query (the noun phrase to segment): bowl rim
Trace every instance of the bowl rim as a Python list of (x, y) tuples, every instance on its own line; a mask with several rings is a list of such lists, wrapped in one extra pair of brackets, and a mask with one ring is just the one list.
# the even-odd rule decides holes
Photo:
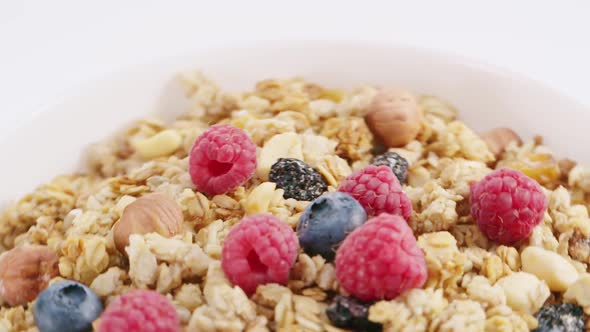
[(200, 54), (209, 54), (233, 52), (245, 52), (259, 48), (276, 49), (282, 48), (288, 49), (323, 48), (352, 48), (365, 47), (376, 51), (380, 49), (391, 51), (397, 49), (407, 52), (413, 52), (424, 57), (431, 57), (452, 65), (460, 66), (492, 76), (499, 76), (520, 82), (537, 90), (555, 95), (572, 106), (590, 110), (590, 106), (583, 103), (577, 99), (564, 92), (560, 91), (543, 81), (506, 67), (456, 53), (406, 43), (386, 41), (349, 40), (331, 39), (305, 39), (283, 40), (276, 40), (256, 41), (222, 42), (210, 47), (193, 50), (179, 54), (157, 57), (148, 61), (139, 62), (130, 66), (117, 66), (111, 70), (95, 75), (91, 75), (76, 86), (65, 86), (58, 91), (53, 98), (41, 102), (36, 106), (31, 107), (30, 115), (17, 126), (0, 134), (0, 145), (6, 142), (19, 131), (29, 126), (36, 121), (39, 116), (55, 108), (69, 99), (78, 97), (95, 85), (112, 79), (125, 73), (131, 73), (147, 66), (159, 64), (172, 63), (176, 62), (180, 59), (195, 58)]

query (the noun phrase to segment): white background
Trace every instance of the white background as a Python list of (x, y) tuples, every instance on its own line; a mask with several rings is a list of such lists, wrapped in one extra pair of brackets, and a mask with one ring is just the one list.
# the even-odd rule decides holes
[(323, 1), (319, 0), (273, 1), (106, 1), (36, 1), (0, 0), (0, 132), (14, 130), (24, 121), (53, 100), (67, 95), (69, 90), (86, 81), (134, 64), (148, 62), (161, 57), (189, 53), (200, 48), (279, 39), (314, 39), (365, 40), (395, 42), (442, 50), (500, 66), (538, 79), (590, 106), (590, 1)]

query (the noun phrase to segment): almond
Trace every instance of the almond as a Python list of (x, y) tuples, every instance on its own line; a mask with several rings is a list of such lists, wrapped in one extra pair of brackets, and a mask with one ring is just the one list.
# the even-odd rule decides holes
[(145, 234), (154, 232), (166, 237), (170, 237), (180, 233), (182, 228), (183, 216), (181, 208), (178, 204), (163, 193), (151, 193), (139, 198), (125, 207), (121, 217), (113, 227), (113, 236), (116, 247), (121, 253), (125, 254), (125, 248), (129, 243), (129, 237), (133, 234)]
[(262, 179), (266, 181), (268, 177), (272, 165), (276, 163), (279, 158), (293, 158), (303, 160), (302, 143), (301, 136), (292, 132), (283, 133), (275, 135), (266, 142), (260, 152), (260, 154), (257, 160), (257, 175)]
[(48, 247), (37, 245), (27, 245), (14, 248), (0, 256), (0, 296), (4, 302), (12, 306), (23, 305), (35, 299), (39, 293), (45, 289), (51, 279), (59, 274), (58, 265), (58, 255)]
[(413, 140), (419, 133), (423, 116), (414, 96), (410, 92), (400, 89), (392, 88), (382, 89), (373, 99), (371, 103), (368, 107), (365, 119), (373, 134), (381, 139), (386, 146), (391, 147), (399, 147), (404, 146)]

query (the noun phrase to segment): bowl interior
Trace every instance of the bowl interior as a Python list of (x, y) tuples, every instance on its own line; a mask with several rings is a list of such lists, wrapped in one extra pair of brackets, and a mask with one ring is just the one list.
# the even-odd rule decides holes
[(159, 115), (169, 119), (185, 110), (188, 104), (175, 80), (176, 74), (182, 70), (199, 69), (216, 81), (223, 89), (236, 91), (250, 88), (260, 79), (299, 76), (327, 85), (348, 88), (364, 84), (403, 86), (416, 92), (437, 95), (451, 102), (459, 109), (460, 117), (478, 132), (500, 126), (511, 127), (527, 140), (536, 134), (544, 135), (547, 144), (560, 156), (566, 156), (584, 163), (590, 162), (584, 143), (590, 139), (590, 130), (585, 129), (590, 120), (590, 111), (585, 107), (529, 79), (488, 66), (471, 62), (462, 58), (404, 46), (355, 43), (277, 42), (246, 47), (206, 50), (189, 55), (165, 59), (119, 72), (83, 86), (43, 109), (34, 119), (14, 133), (0, 138), (0, 149), (3, 153), (0, 196), (0, 207), (57, 175), (77, 170), (81, 166), (82, 152), (87, 145), (107, 137), (132, 121), (150, 115)]

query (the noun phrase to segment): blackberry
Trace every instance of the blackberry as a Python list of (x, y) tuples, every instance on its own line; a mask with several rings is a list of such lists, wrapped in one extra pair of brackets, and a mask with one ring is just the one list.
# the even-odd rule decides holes
[(311, 201), (318, 197), (327, 190), (327, 185), (322, 175), (307, 164), (300, 160), (292, 158), (280, 158), (277, 162), (270, 167), (269, 180), (277, 184), (277, 188), (284, 189), (284, 199), (291, 198), (303, 201)]
[(401, 183), (405, 183), (407, 174), (408, 163), (406, 159), (394, 152), (384, 152), (386, 153), (377, 156), (373, 158), (372, 164), (378, 166), (388, 166), (393, 172), (399, 181)]
[(335, 297), (331, 305), (326, 309), (326, 313), (331, 322), (338, 327), (350, 329), (360, 332), (375, 332), (383, 330), (381, 324), (375, 323), (368, 320), (368, 314), (370, 303), (364, 303), (356, 299), (339, 295)]
[(541, 308), (536, 317), (538, 321), (538, 327), (532, 331), (535, 332), (552, 332), (556, 331), (565, 332), (581, 332), (585, 331), (585, 325), (583, 309), (578, 305), (567, 303), (563, 303), (561, 304), (557, 304), (547, 305)]
[(367, 219), (367, 215), (363, 207), (351, 196), (345, 193), (339, 192), (327, 193), (319, 197), (306, 207), (300, 218), (297, 228), (297, 232), (300, 244), (306, 253), (311, 256), (320, 255), (328, 261), (334, 260), (336, 250), (345, 237), (355, 229), (363, 224)]

